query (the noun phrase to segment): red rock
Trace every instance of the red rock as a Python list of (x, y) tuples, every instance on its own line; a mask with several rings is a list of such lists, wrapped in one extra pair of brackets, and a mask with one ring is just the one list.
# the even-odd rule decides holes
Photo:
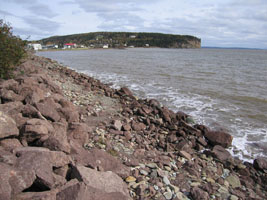
[(256, 169), (263, 170), (267, 170), (267, 159), (265, 158), (258, 158), (254, 160), (253, 165), (255, 168)]
[(212, 152), (211, 152), (213, 156), (223, 162), (224, 162), (230, 159), (228, 158), (231, 158), (231, 154), (221, 146), (220, 145), (216, 145), (215, 147), (214, 145)]
[(58, 189), (55, 189), (53, 190), (41, 192), (24, 192), (17, 195), (12, 199), (16, 200), (56, 200), (56, 195), (58, 191)]
[(208, 131), (210, 132), (206, 132), (205, 136), (209, 142), (213, 145), (220, 145), (225, 148), (229, 147), (230, 146), (231, 146), (233, 138), (231, 135), (225, 132), (217, 131)]
[(146, 129), (146, 125), (142, 123), (134, 122), (133, 120), (132, 125), (132, 129), (136, 131), (141, 131)]
[(19, 135), (19, 131), (17, 127), (16, 123), (11, 117), (4, 113), (5, 112), (0, 111), (0, 139), (11, 136), (17, 136)]
[(179, 154), (188, 160), (191, 160), (192, 158), (190, 154), (185, 151), (180, 151)]
[(54, 130), (49, 136), (43, 143), (42, 146), (47, 148), (53, 151), (62, 151), (66, 153), (70, 153), (70, 145), (67, 138), (67, 125), (63, 124), (65, 123), (54, 122), (53, 125)]
[(35, 106), (41, 113), (41, 114), (49, 120), (54, 121), (52, 122), (56, 122), (60, 120), (60, 116), (57, 111), (58, 105), (57, 106), (53, 99), (49, 98), (47, 98), (44, 102), (36, 103)]
[(16, 161), (15, 167), (19, 170), (30, 170), (35, 172), (37, 179), (38, 183), (47, 188), (53, 188), (55, 185), (64, 183), (64, 181), (59, 179), (53, 172), (53, 167), (57, 167), (56, 168), (64, 166), (70, 163), (70, 159), (67, 155), (62, 152), (51, 151), (45, 148), (37, 147), (22, 147), (24, 148), (19, 148), (14, 150), (14, 154), (18, 157)]
[(209, 196), (208, 193), (197, 187), (193, 187), (190, 192), (194, 200), (209, 200)]
[(125, 196), (120, 192), (115, 192), (107, 193), (103, 190), (94, 188), (86, 185), (82, 182), (78, 182), (75, 178), (64, 185), (57, 194), (56, 197), (57, 200), (129, 200), (129, 198)]
[(8, 115), (12, 115), (18, 113), (22, 110), (23, 106), (23, 104), (22, 103), (17, 101), (18, 102), (9, 102), (4, 104), (0, 104), (0, 111), (2, 111)]
[(22, 147), (22, 145), (19, 140), (14, 138), (9, 138), (11, 139), (5, 139), (0, 141), (0, 146), (7, 151), (8, 151), (12, 152), (14, 148), (15, 149), (21, 147)]
[(123, 178), (127, 177), (130, 173), (130, 169), (122, 164), (120, 161), (106, 152), (95, 148), (89, 151), (88, 151), (84, 149), (76, 143), (71, 142), (72, 148), (73, 148), (71, 153), (73, 158), (76, 162), (78, 164), (85, 166), (89, 166), (96, 169), (100, 167), (105, 171), (111, 171), (117, 174)]
[(119, 91), (119, 92), (128, 96), (133, 96), (132, 92), (127, 88), (126, 87), (122, 87)]
[(0, 162), (0, 199), (2, 200), (11, 199), (12, 196), (17, 194), (21, 192), (25, 189), (31, 186), (35, 179), (35, 174), (33, 170), (29, 169), (20, 170), (12, 167), (9, 165)]
[(23, 99), (23, 97), (17, 94), (13, 91), (12, 90), (8, 90), (4, 88), (5, 89), (1, 89), (0, 92), (0, 96), (3, 102), (6, 102), (4, 103), (8, 102), (13, 101), (11, 102), (18, 101), (22, 101)]
[(70, 139), (72, 139), (78, 142), (79, 144), (84, 145), (88, 140), (88, 135), (92, 132), (92, 128), (87, 125), (88, 124), (82, 123), (76, 123), (78, 122), (69, 124), (68, 137)]
[(128, 124), (126, 124), (122, 126), (122, 129), (125, 131), (130, 131), (131, 130), (131, 126)]
[(121, 178), (116, 174), (110, 171), (105, 172), (101, 172), (82, 166), (76, 166), (73, 171), (72, 174), (73, 177), (78, 179), (78, 180), (82, 181), (88, 186), (102, 191), (107, 193), (118, 192), (123, 194), (124, 196), (129, 198), (129, 192), (127, 188), (127, 186)]
[(64, 108), (59, 108), (59, 113), (63, 114), (62, 115), (62, 118), (65, 118), (67, 122), (71, 123), (74, 122), (79, 122), (79, 113), (76, 109), (70, 108), (66, 108), (66, 107)]
[(45, 120), (42, 120), (34, 118), (33, 119), (29, 119), (24, 126), (24, 127), (21, 133), (21, 136), (27, 140), (27, 142), (32, 142), (38, 140), (36, 139), (40, 139), (45, 136), (46, 136), (52, 132), (54, 131), (53, 127), (49, 122)]

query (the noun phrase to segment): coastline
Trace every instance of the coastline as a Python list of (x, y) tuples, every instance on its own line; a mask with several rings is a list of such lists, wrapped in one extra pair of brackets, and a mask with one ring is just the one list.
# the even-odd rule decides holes
[[(0, 82), (1, 96), (1, 115), (12, 121), (13, 132), (7, 131), (6, 136), (2, 134), (0, 143), (1, 151), (13, 161), (8, 163), (17, 171), (16, 166), (25, 167), (22, 163), (27, 156), (51, 154), (61, 153), (64, 158), (61, 164), (56, 165), (57, 170), (50, 169), (51, 180), (41, 180), (41, 186), (47, 190), (37, 192), (30, 188), (40, 175), (37, 169), (33, 168), (27, 175), (28, 177), (32, 172), (32, 182), (22, 189), (17, 189), (15, 193), (5, 195), (25, 199), (38, 195), (58, 196), (63, 195), (61, 191), (69, 191), (75, 186), (79, 185), (80, 190), (86, 191), (93, 190), (98, 196), (94, 199), (105, 199), (101, 195), (108, 199), (117, 199), (110, 193), (115, 192), (121, 195), (119, 199), (237, 199), (262, 199), (266, 197), (267, 161), (263, 159), (256, 159), (253, 165), (233, 158), (225, 148), (231, 146), (232, 138), (227, 132), (215, 132), (202, 125), (191, 126), (187, 115), (181, 112), (175, 113), (159, 104), (158, 100), (148, 99), (137, 99), (127, 87), (116, 90), (84, 74), (80, 74), (49, 59), (33, 55), (20, 67), (20, 75), (17, 79)], [(103, 185), (95, 189), (93, 183), (82, 177), (89, 171), (97, 177), (102, 176), (106, 178), (106, 171), (112, 171), (119, 189), (107, 190)], [(16, 159), (17, 152), (22, 155)], [(16, 185), (9, 185), (13, 190)], [(50, 166), (55, 164), (45, 163)]]

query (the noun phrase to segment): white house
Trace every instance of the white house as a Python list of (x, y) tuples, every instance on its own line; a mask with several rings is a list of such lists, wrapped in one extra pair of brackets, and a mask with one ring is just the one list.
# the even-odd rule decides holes
[(110, 45), (106, 44), (104, 45), (103, 46), (104, 50), (105, 49), (109, 48), (109, 46)]
[(37, 43), (32, 43), (34, 44), (29, 44), (29, 47), (33, 48), (35, 51), (41, 50), (42, 49), (42, 45)]

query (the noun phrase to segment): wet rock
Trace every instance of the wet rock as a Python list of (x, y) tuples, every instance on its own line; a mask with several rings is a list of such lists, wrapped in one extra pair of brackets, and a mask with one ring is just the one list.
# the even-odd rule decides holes
[(123, 87), (117, 92), (121, 95), (133, 96), (132, 92), (127, 88), (125, 87)]
[(205, 136), (209, 142), (213, 145), (219, 145), (225, 148), (229, 147), (230, 146), (231, 146), (233, 138), (231, 135), (225, 132), (217, 131), (209, 131), (205, 133)]
[(99, 172), (95, 170), (86, 167), (80, 166), (76, 166), (74, 172), (73, 170), (72, 176), (83, 182), (88, 186), (101, 190), (107, 193), (117, 192), (122, 193), (125, 197), (129, 197), (129, 193), (127, 187), (127, 186), (119, 176), (114, 173), (110, 171), (104, 172)]
[(253, 165), (256, 169), (263, 170), (267, 170), (267, 159), (263, 158), (258, 158), (254, 160)]
[(211, 152), (214, 157), (222, 161), (223, 162), (227, 161), (231, 156), (231, 154), (221, 146), (220, 145), (216, 145), (215, 147), (214, 145), (212, 152)]
[(11, 136), (17, 136), (19, 135), (19, 131), (17, 127), (16, 123), (11, 117), (4, 113), (5, 112), (0, 111), (0, 139)]

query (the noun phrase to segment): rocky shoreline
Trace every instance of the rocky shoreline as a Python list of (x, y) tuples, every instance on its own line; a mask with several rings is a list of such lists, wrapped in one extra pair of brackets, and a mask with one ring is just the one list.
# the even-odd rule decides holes
[(63, 199), (78, 200), (158, 199), (163, 200), (194, 199), (199, 200), (218, 199), (267, 199), (267, 161), (262, 158), (255, 159), (253, 164), (233, 158), (225, 148), (230, 147), (232, 140), (232, 136), (222, 131), (214, 131), (203, 125), (191, 125), (189, 116), (181, 112), (174, 113), (154, 99), (137, 99), (127, 87), (116, 90), (107, 85), (84, 74), (80, 74), (49, 59), (30, 55), (18, 69), (16, 79), (0, 80), (0, 200), (14, 199), (19, 200), (59, 200)]

